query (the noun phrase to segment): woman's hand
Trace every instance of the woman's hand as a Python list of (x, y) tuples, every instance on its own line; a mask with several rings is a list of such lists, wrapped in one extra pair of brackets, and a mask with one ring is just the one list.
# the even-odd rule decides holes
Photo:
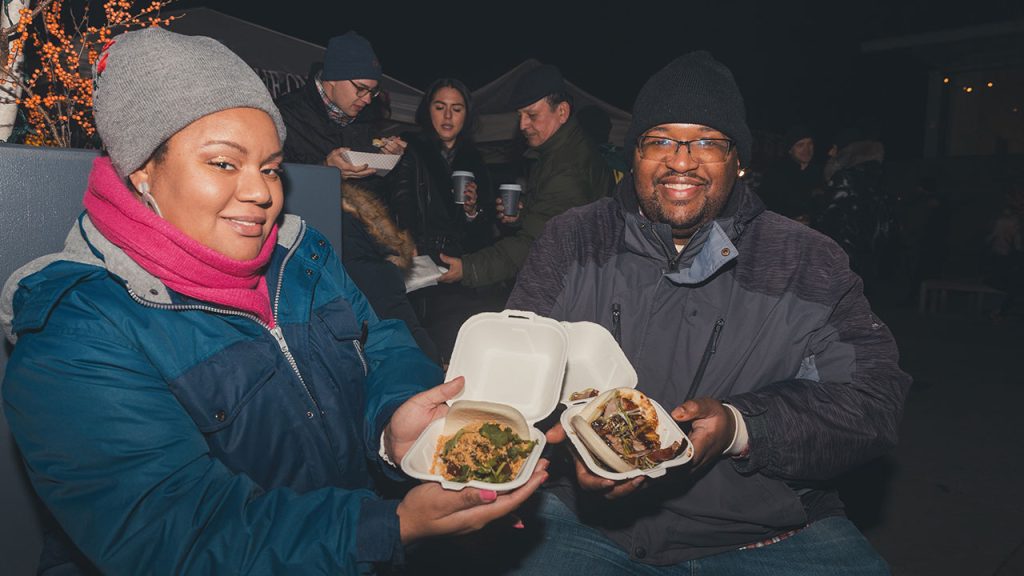
[(477, 201), (478, 200), (476, 181), (470, 181), (466, 186), (464, 192), (464, 200), (463, 207), (466, 217), (473, 218), (478, 214)]
[(730, 446), (735, 438), (737, 424), (731, 410), (727, 408), (719, 401), (708, 397), (703, 397), (687, 401), (670, 412), (674, 420), (681, 422), (691, 422), (691, 431), (688, 435), (693, 445), (694, 454), (692, 461), (693, 469), (698, 470), (717, 461)]
[(446, 490), (436, 483), (426, 483), (411, 489), (398, 506), (397, 513), (399, 517), (401, 541), (404, 545), (426, 537), (454, 534), (462, 534), (478, 530), (494, 520), (507, 515), (520, 506), (528, 497), (534, 493), (547, 478), (548, 460), (541, 459), (527, 483), (518, 489), (499, 495), (496, 491), (467, 488), (457, 492)]
[(384, 433), (384, 449), (393, 462), (400, 463), (405, 454), (426, 427), (433, 421), (444, 416), (448, 409), (446, 401), (456, 396), (462, 391), (465, 379), (461, 376), (420, 393), (410, 398), (395, 411)]
[[(605, 498), (611, 500), (621, 498), (630, 494), (640, 487), (644, 482), (646, 476), (640, 476), (627, 480), (617, 481), (601, 477), (590, 472), (574, 450), (573, 453), (577, 479), (579, 486), (585, 490), (593, 492), (601, 492)], [(546, 432), (546, 436), (548, 444), (555, 444), (565, 442), (566, 434), (560, 423)]]

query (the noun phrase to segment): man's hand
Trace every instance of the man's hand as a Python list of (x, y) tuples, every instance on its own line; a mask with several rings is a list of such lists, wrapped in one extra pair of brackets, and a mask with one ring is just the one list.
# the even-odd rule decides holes
[(337, 168), (341, 171), (343, 179), (355, 179), (364, 178), (376, 174), (376, 169), (369, 168), (368, 164), (358, 165), (354, 165), (347, 162), (343, 159), (342, 154), (349, 151), (351, 148), (344, 147), (340, 147), (331, 151), (328, 155), (325, 162), (326, 165), (333, 166)]
[(465, 379), (461, 376), (422, 392), (410, 398), (395, 411), (384, 433), (384, 449), (393, 462), (399, 463), (423, 430), (433, 421), (444, 416), (448, 409), (446, 401), (456, 396), (462, 391)]
[(384, 144), (379, 148), (381, 153), (388, 154), (399, 155), (403, 154), (407, 146), (407, 143), (399, 137), (389, 137), (383, 139)]
[(518, 208), (519, 210), (517, 214), (513, 216), (506, 216), (504, 213), (504, 204), (502, 198), (498, 197), (495, 202), (496, 206), (496, 211), (499, 217), (500, 222), (504, 224), (512, 224), (518, 222), (524, 206), (522, 200), (518, 200)]
[[(616, 481), (598, 476), (590, 472), (577, 454), (573, 451), (577, 480), (581, 488), (588, 491), (601, 492), (606, 499), (613, 500), (629, 495), (640, 487), (645, 481), (646, 476), (639, 476), (628, 480)], [(555, 444), (562, 443), (567, 437), (562, 425), (558, 424), (546, 432), (546, 436), (548, 444)]]
[(491, 521), (506, 516), (521, 505), (528, 497), (534, 493), (547, 478), (548, 460), (541, 459), (527, 483), (518, 489), (499, 495), (496, 491), (467, 488), (460, 491), (445, 490), (438, 483), (426, 483), (411, 489), (398, 506), (397, 513), (399, 517), (401, 541), (404, 545), (426, 537), (454, 534), (462, 534), (481, 529)]
[(470, 181), (466, 186), (464, 192), (464, 198), (463, 209), (467, 217), (471, 218), (476, 216), (478, 212), (477, 205), (477, 187), (475, 181)]
[(717, 461), (732, 442), (736, 432), (737, 424), (731, 411), (720, 402), (712, 398), (702, 397), (685, 402), (671, 412), (672, 417), (679, 422), (691, 422), (692, 427), (689, 437), (694, 447), (693, 469), (697, 470)]
[(449, 266), (448, 271), (438, 278), (438, 281), (442, 283), (453, 283), (461, 281), (463, 278), (463, 272), (462, 259), (454, 257), (441, 253), (439, 256), (442, 261)]

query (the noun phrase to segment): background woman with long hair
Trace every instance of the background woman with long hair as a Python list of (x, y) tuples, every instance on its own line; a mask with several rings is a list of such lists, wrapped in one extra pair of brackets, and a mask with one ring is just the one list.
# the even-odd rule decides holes
[[(429, 255), (439, 263), (439, 252), (455, 257), (493, 244), (495, 233), (494, 187), (489, 171), (471, 136), (475, 123), (470, 92), (460, 80), (441, 77), (429, 87), (417, 110), (416, 117), (420, 132), (401, 135), (408, 145), (399, 166), (389, 198), (389, 205), (399, 226), (412, 232), (419, 254)], [(420, 290), (410, 295), (421, 321), (430, 334), (444, 360), (450, 357), (459, 326), (473, 313), (490, 309), (500, 309), (503, 303), (488, 297), (490, 293), (457, 285), (439, 285)], [(465, 204), (457, 204), (453, 195), (452, 174), (455, 170), (472, 172), (476, 181), (467, 188)]]

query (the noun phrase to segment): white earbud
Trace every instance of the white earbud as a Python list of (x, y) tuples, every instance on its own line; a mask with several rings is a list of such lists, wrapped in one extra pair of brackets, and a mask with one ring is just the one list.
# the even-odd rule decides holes
[(148, 182), (144, 181), (139, 184), (138, 189), (143, 203), (153, 211), (158, 216), (162, 217), (162, 214), (154, 197), (151, 195)]

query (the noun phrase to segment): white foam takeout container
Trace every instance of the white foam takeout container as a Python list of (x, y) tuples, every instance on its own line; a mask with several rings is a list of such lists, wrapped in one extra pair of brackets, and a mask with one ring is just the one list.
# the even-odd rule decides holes
[(407, 475), (422, 480), (439, 482), (445, 489), (460, 490), (467, 486), (502, 491), (512, 490), (525, 484), (531, 475), (546, 444), (544, 433), (533, 425), (553, 412), (559, 401), (569, 348), (568, 331), (563, 323), (528, 312), (506, 310), (499, 313), (482, 313), (471, 317), (460, 328), (445, 380), (465, 376), (465, 388), (459, 396), (449, 401), (450, 405), (460, 400), (486, 401), (511, 406), (520, 412), (529, 426), (530, 439), (537, 443), (517, 477), (508, 482), (493, 484), (475, 480), (464, 483), (451, 481), (431, 472), (438, 439), (444, 429), (445, 419), (435, 420), (424, 430), (402, 460), (401, 467)]
[(640, 476), (657, 477), (664, 476), (669, 468), (683, 465), (692, 459), (693, 449), (689, 439), (663, 407), (653, 399), (650, 399), (658, 415), (658, 432), (663, 448), (678, 440), (682, 445), (679, 455), (652, 468), (645, 470), (636, 469), (625, 472), (614, 472), (600, 465), (577, 434), (570, 423), (573, 416), (579, 414), (594, 398), (570, 401), (571, 394), (589, 388), (595, 388), (599, 393), (616, 388), (635, 388), (638, 382), (637, 374), (611, 334), (600, 325), (588, 322), (565, 323), (569, 332), (568, 366), (562, 392), (562, 401), (567, 407), (560, 417), (560, 422), (570, 440), (589, 470), (600, 477), (616, 480), (623, 480)]
[(350, 150), (341, 153), (342, 158), (347, 162), (356, 166), (360, 166), (364, 164), (368, 165), (368, 167), (376, 170), (378, 175), (383, 176), (396, 166), (401, 157), (399, 154), (387, 154), (360, 152)]
[(468, 486), (503, 491), (516, 489), (527, 482), (546, 444), (545, 434), (534, 425), (549, 415), (560, 401), (567, 406), (560, 419), (568, 437), (589, 469), (597, 475), (616, 481), (641, 476), (662, 477), (668, 468), (684, 464), (692, 458), (692, 444), (663, 407), (651, 399), (659, 418), (659, 434), (665, 447), (678, 439), (684, 446), (680, 455), (651, 469), (617, 473), (600, 466), (573, 430), (569, 421), (594, 399), (568, 401), (572, 393), (592, 387), (599, 392), (620, 387), (636, 388), (638, 380), (636, 372), (611, 334), (602, 326), (589, 322), (560, 322), (528, 312), (506, 310), (499, 313), (484, 313), (473, 316), (460, 327), (446, 380), (464, 375), (466, 382), (463, 392), (448, 403), (464, 400), (492, 402), (513, 407), (520, 412), (530, 427), (530, 439), (538, 442), (517, 477), (507, 483), (493, 484), (474, 480), (467, 483), (453, 482), (430, 472), (445, 419), (435, 420), (425, 429), (402, 460), (401, 467), (407, 475), (421, 480), (439, 482), (445, 489), (460, 490)]

